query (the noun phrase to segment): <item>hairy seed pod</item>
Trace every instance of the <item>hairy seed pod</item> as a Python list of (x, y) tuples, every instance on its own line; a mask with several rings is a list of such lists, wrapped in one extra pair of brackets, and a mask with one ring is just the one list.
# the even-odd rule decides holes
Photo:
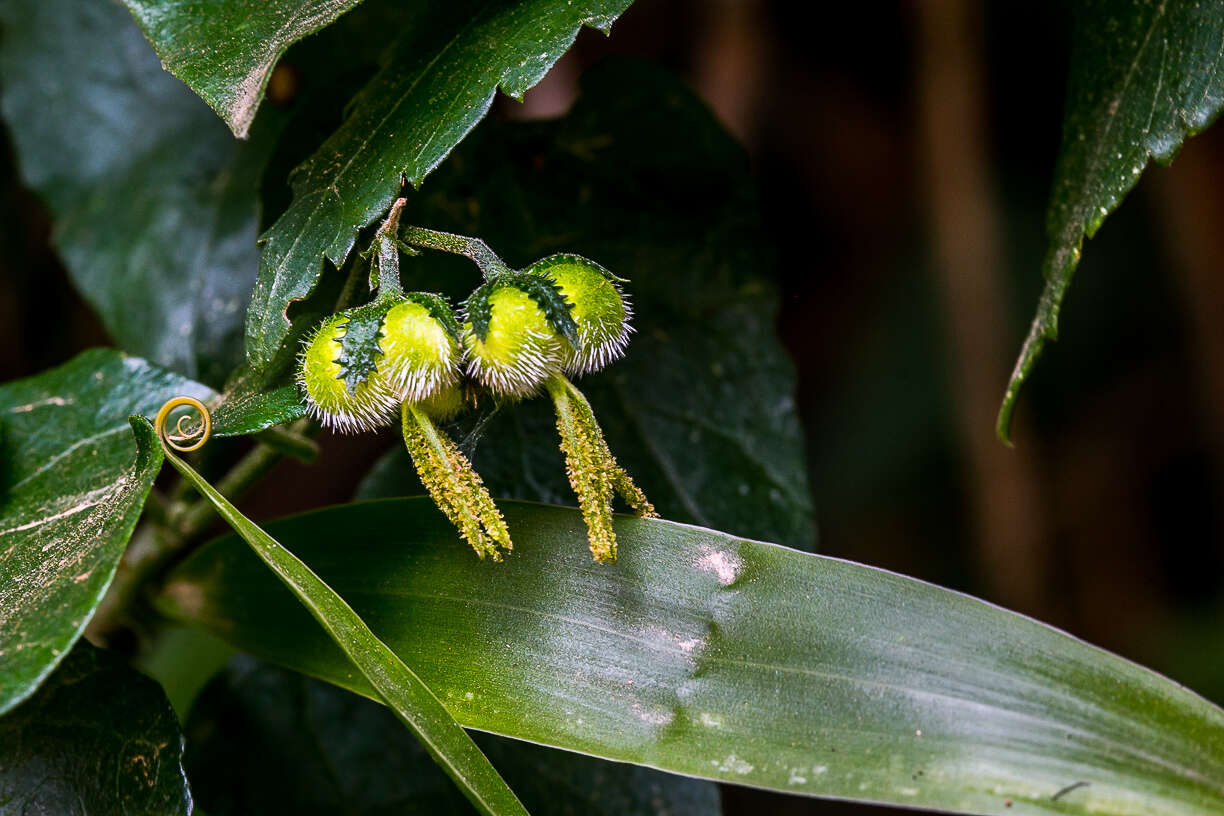
[(569, 345), (558, 326), (573, 330), (573, 323), (564, 300), (551, 282), (538, 276), (510, 273), (498, 277), (477, 289), (465, 304), (464, 349), (468, 359), (468, 375), (500, 396), (525, 397), (536, 391), (551, 374), (561, 370)]
[(377, 366), (377, 323), (370, 332), (371, 315), (354, 310), (327, 317), (306, 340), (304, 350), (299, 359), (297, 382), (306, 399), (308, 410), (326, 427), (347, 433), (370, 430), (389, 423), (394, 416), (398, 401), (395, 385)]
[(567, 348), (563, 369), (570, 374), (581, 374), (598, 370), (623, 355), (632, 331), (630, 320), (632, 314), (631, 305), (621, 290), (617, 278), (597, 263), (573, 254), (559, 254), (536, 261), (527, 271), (547, 278), (554, 282), (562, 295), (572, 305), (571, 314), (576, 325), (578, 346)]
[(383, 321), (380, 347), (384, 355), (379, 364), (399, 399), (415, 404), (458, 382), (462, 355), (458, 341), (460, 329), (451, 309), (441, 297), (419, 293), (411, 293), (388, 311)]

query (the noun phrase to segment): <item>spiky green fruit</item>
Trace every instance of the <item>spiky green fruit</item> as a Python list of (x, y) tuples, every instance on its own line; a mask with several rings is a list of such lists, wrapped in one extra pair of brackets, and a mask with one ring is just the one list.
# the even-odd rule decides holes
[(383, 320), (380, 345), (383, 356), (379, 364), (400, 400), (415, 403), (426, 400), (439, 391), (455, 384), (459, 380), (462, 355), (458, 341), (459, 327), (449, 307), (441, 297), (412, 292), (387, 312)]
[(618, 279), (597, 263), (573, 254), (559, 254), (536, 261), (527, 271), (553, 281), (562, 295), (572, 307), (570, 313), (576, 326), (578, 343), (567, 348), (563, 366), (566, 373), (579, 374), (594, 371), (623, 356), (632, 329), (630, 322), (632, 315), (631, 305), (620, 288)]
[(498, 277), (477, 289), (465, 304), (465, 324), (463, 328), (463, 347), (468, 360), (468, 375), (498, 395), (522, 398), (534, 393), (551, 374), (560, 371), (570, 345), (562, 331), (573, 334), (574, 325), (564, 300), (551, 282), (541, 277), (513, 273)]
[[(297, 382), (305, 398), (309, 412), (326, 427), (347, 433), (370, 430), (389, 423), (394, 417), (398, 402), (395, 385), (378, 366), (377, 329), (367, 338), (369, 315), (352, 310), (333, 315), (325, 319), (306, 340), (304, 350), (299, 359)], [(363, 335), (359, 348), (354, 347), (358, 333)]]

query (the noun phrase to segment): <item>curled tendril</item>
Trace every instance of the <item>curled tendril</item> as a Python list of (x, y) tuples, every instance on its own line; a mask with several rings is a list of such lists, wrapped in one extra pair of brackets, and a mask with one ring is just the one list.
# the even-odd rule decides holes
[[(210, 438), (212, 430), (212, 422), (210, 412), (202, 402), (192, 397), (180, 396), (171, 399), (164, 403), (156, 416), (154, 423), (154, 430), (163, 443), (180, 452), (190, 452), (200, 449)], [(166, 423), (171, 413), (176, 409), (185, 406), (192, 408), (200, 415), (201, 424), (194, 427), (185, 426), (191, 415), (185, 414), (178, 419), (175, 425), (176, 437), (167, 431)]]

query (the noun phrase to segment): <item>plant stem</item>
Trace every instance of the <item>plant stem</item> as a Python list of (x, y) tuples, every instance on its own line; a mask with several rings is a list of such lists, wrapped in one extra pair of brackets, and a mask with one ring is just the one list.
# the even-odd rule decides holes
[(465, 256), (477, 264), (486, 280), (498, 274), (511, 271), (511, 268), (494, 253), (483, 240), (414, 226), (406, 226), (402, 234), (403, 241), (411, 245)]
[[(283, 454), (308, 464), (312, 463), (317, 459), (319, 452), (318, 444), (307, 435), (278, 427), (272, 427), (255, 436), (256, 441)], [(308, 433), (312, 429), (307, 428)]]
[(371, 276), (371, 285), (377, 287), (379, 296), (403, 294), (400, 276), (399, 259), (399, 247), (396, 237), (399, 227), (399, 221), (402, 209), (406, 202), (406, 198), (399, 198), (393, 205), (386, 219), (374, 239), (374, 243), (376, 251), (377, 277)]
[[(271, 469), (282, 455), (281, 451), (258, 442), (254, 448), (217, 482), (217, 489), (228, 498), (236, 499)], [(204, 499), (186, 507), (177, 517), (172, 519), (172, 527), (181, 544), (186, 544), (201, 533), (216, 517), (211, 504)]]

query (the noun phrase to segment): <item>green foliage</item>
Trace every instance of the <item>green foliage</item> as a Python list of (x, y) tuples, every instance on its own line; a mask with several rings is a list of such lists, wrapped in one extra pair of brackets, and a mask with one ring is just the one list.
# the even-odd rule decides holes
[(168, 70), (188, 85), (222, 117), (238, 138), (247, 136), (276, 61), (292, 43), (326, 26), (362, 0), (159, 0), (124, 0)]
[[(145, 666), (183, 663), (148, 651), (164, 624), (147, 605), (300, 674), (243, 661), (220, 675), (192, 711), (189, 728), (206, 807), (213, 814), (282, 810), (524, 813), (495, 764), (537, 814), (716, 813), (715, 780), (801, 794), (978, 813), (1214, 814), (1224, 799), (1224, 712), (1170, 681), (1024, 617), (902, 576), (737, 536), (811, 549), (816, 539), (790, 364), (776, 340), (772, 248), (763, 231), (746, 156), (698, 99), (668, 74), (635, 62), (613, 59), (585, 73), (578, 103), (556, 122), (479, 124), (499, 90), (521, 98), (568, 49), (584, 25), (607, 31), (631, 0), (368, 0), (125, 0), (121, 3), (14, 0), (0, 7), (2, 102), (23, 178), (47, 204), (69, 275), (123, 351), (99, 349), (0, 390), (0, 812), (189, 813), (192, 799), (181, 767), (182, 737), (162, 694), (118, 657), (78, 641), (90, 619), (136, 630)], [(545, 397), (512, 405), (465, 381), (436, 404), (389, 395), (432, 495), (486, 561), (456, 543), (457, 529), (425, 498), (351, 504), (273, 522), (270, 537), (233, 504), (286, 451), (308, 460), (316, 450), (306, 412), (294, 375), (304, 336), (328, 314), (355, 314), (334, 358), (351, 389), (374, 369), (384, 302), (364, 306), (374, 288), (425, 305), (451, 343), (463, 334), (447, 303), (467, 302), (476, 336), (497, 335), (476, 269), (410, 246), (466, 254), (492, 286), (514, 283), (538, 303), (557, 349), (590, 329), (609, 347), (556, 365), (591, 371), (625, 345), (623, 300), (575, 310), (561, 295), (592, 285), (534, 274), (579, 259), (633, 296), (635, 333), (626, 357), (574, 386), (556, 375), (548, 384), (563, 439)], [(1018, 390), (1056, 324), (1081, 249), (1154, 158), (1163, 163), (1217, 115), (1224, 96), (1224, 12), (1218, 3), (1080, 0), (1064, 136), (1050, 208), (1046, 290), (999, 417), (1004, 438)], [(237, 449), (219, 444), (191, 463), (169, 456), (182, 478), (145, 505), (165, 455), (148, 418), (179, 394), (209, 403), (215, 436), (254, 435), (256, 446), (213, 486), (206, 478)], [(366, 475), (363, 497), (421, 492), (408, 455), (401, 448)], [(287, 107), (260, 106), (274, 66), (289, 53)], [(211, 654), (173, 696), (184, 706), (221, 661)], [(651, 496), (667, 522), (612, 516), (613, 491), (646, 516)], [(493, 498), (572, 502), (562, 450), (583, 511)], [(241, 536), (199, 545), (217, 514)], [(149, 520), (139, 546), (128, 546), (142, 511)], [(451, 366), (421, 397), (459, 377)]]
[[(670, 522), (619, 518), (621, 554), (615, 569), (589, 562), (578, 511), (530, 504), (502, 503), (516, 542), (515, 557), (500, 565), (478, 564), (456, 543), (454, 530), (425, 498), (348, 505), (275, 522), (268, 530), (337, 589), (467, 727), (691, 775), (788, 791), (981, 813), (1004, 813), (1007, 798), (1031, 813), (1215, 814), (1224, 788), (1224, 712), (1165, 679), (1032, 620), (947, 590), (883, 571)], [(207, 545), (172, 575), (158, 604), (166, 613), (206, 628), (252, 654), (369, 695), (371, 688), (238, 540), (232, 537)], [(1092, 783), (1052, 802), (1051, 795), (1078, 779)]]
[(127, 422), (129, 413), (155, 413), (163, 401), (181, 393), (208, 400), (210, 389), (112, 350), (95, 350), (43, 374), (0, 387), (0, 482), (5, 490), (0, 505), (0, 712), (7, 711), (33, 692), (77, 641), (109, 586), (162, 460), (156, 449), (138, 456)]
[[(361, 697), (294, 673), (244, 659), (236, 661), (203, 692), (185, 726), (189, 743), (188, 770), (198, 803), (214, 816), (231, 816), (287, 810), (299, 814), (392, 812), (425, 816), (472, 813), (471, 808), (389, 711)], [(718, 789), (712, 784), (477, 733), (476, 740), (535, 816), (715, 816), (720, 813)]]
[(404, 181), (418, 186), (485, 114), (498, 87), (517, 98), (536, 83), (568, 48), (583, 25), (608, 29), (630, 0), (522, 0), (493, 4), (478, 0), (435, 0), (418, 5), (404, 24), (405, 36), (391, 51), (383, 68), (354, 99), (346, 122), (293, 174), (294, 203), (260, 239), (263, 249), (258, 280), (247, 319), (247, 359), (256, 369), (264, 367), (275, 354), (291, 328), (284, 315), (290, 303), (307, 297), (318, 283), (325, 259), (340, 267), (355, 244), (358, 230), (375, 221), (390, 207)]
[(480, 812), (489, 816), (513, 816), (527, 812), (471, 740), (440, 703), (434, 694), (368, 627), (349, 605), (307, 566), (238, 511), (205, 480), (154, 436), (161, 431), (141, 417), (132, 417), (132, 425), (141, 453), (149, 457), (159, 446), (174, 468), (215, 507), (218, 514), (237, 532), (269, 570), (288, 588), (363, 677), (375, 696), (389, 706)]
[(200, 100), (165, 72), (132, 20), (117, 3), (64, 0), (15, 0), (0, 5), (5, 40), (0, 51), (0, 75), (5, 91), (0, 106), (12, 134), (24, 179), (45, 201), (56, 219), (54, 241), (75, 283), (121, 348), (187, 375), (218, 386), (241, 356), (241, 325), (258, 264), (256, 187), (260, 172), (281, 125), (269, 119), (249, 143), (237, 143)]
[(182, 765), (183, 739), (177, 719), (158, 684), (128, 667), (122, 658), (80, 642), (38, 692), (18, 710), (0, 721), (0, 811), (8, 814), (55, 814), (61, 816), (126, 816), (130, 814), (156, 814), (160, 816), (185, 816), (192, 812), (192, 797)]
[(1224, 8), (1219, 3), (1157, 0), (1079, 0), (1075, 5), (1075, 34), (1061, 145), (1047, 219), (1049, 247), (1043, 268), (1046, 284), (1034, 319), (1004, 397), (997, 424), (998, 435), (1007, 442), (1012, 414), (1019, 390), (1032, 371), (1047, 339), (1056, 341), (1061, 307), (1080, 257), (1084, 237), (1091, 238), (1136, 183), (1151, 158), (1162, 164), (1170, 163), (1187, 136), (1198, 134), (1217, 118), (1224, 103)]

